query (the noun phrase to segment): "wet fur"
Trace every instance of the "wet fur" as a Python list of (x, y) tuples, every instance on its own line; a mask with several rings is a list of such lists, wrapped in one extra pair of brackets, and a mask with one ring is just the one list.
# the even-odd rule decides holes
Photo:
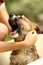
[[(15, 20), (18, 25), (19, 23), (18, 28), (20, 30), (16, 31), (19, 33), (19, 37), (14, 38), (15, 40), (15, 42), (22, 41), (24, 40), (27, 33), (32, 30), (36, 30), (37, 33), (40, 33), (40, 27), (36, 24), (27, 19), (25, 16), (19, 16), (21, 17), (18, 16), (15, 18), (12, 17), (15, 15), (11, 15), (9, 19), (9, 22), (12, 28), (12, 32), (13, 31), (15, 30), (14, 25), (13, 27)], [(35, 45), (33, 45), (25, 49), (17, 50), (13, 51), (11, 54), (10, 61), (10, 65), (26, 65), (33, 61), (34, 61), (40, 57), (38, 56), (37, 51)]]

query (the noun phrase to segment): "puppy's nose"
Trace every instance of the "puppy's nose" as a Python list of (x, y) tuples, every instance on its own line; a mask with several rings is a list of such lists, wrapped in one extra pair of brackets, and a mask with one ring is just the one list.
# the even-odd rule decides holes
[(13, 19), (16, 24), (18, 20), (18, 17), (15, 15), (13, 15)]
[(14, 19), (18, 16), (15, 15), (13, 15), (13, 19)]
[(15, 24), (16, 22), (17, 24), (18, 19), (16, 16), (14, 19)]

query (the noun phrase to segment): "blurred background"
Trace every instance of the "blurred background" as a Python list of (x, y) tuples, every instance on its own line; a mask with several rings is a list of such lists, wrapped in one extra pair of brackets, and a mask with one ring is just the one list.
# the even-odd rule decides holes
[(43, 0), (6, 0), (6, 6), (9, 14), (12, 13), (18, 15), (24, 15), (32, 21), (37, 23), (42, 26), (43, 24)]

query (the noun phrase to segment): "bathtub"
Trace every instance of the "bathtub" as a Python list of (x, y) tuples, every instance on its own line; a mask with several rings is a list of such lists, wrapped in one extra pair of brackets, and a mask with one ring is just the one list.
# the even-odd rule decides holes
[[(39, 58), (43, 58), (43, 34), (38, 34), (38, 38), (36, 43), (35, 43), (38, 55), (41, 57)], [(0, 53), (0, 65), (9, 65), (10, 63), (10, 55), (12, 51), (10, 51), (8, 52)], [(14, 43), (14, 40), (10, 40), (13, 41)]]

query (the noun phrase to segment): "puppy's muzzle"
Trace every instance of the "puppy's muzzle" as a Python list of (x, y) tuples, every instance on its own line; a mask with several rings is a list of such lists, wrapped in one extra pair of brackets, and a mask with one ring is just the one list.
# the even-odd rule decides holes
[(9, 19), (9, 23), (12, 29), (12, 31), (11, 35), (15, 34), (16, 33), (21, 34), (22, 33), (21, 28), (21, 24), (19, 19), (23, 17), (20, 16), (10, 15)]

